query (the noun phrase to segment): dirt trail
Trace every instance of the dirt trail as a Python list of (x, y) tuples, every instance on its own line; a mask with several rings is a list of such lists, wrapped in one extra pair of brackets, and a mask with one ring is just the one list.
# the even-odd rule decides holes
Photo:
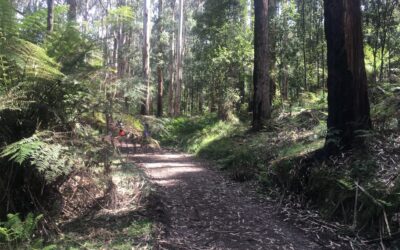
[(277, 214), (276, 204), (263, 201), (258, 197), (256, 193), (244, 185), (227, 180), (222, 174), (205, 167), (189, 155), (165, 152), (163, 153), (135, 155), (134, 159), (145, 171), (149, 177), (158, 187), (161, 198), (165, 206), (164, 211), (168, 221), (165, 232), (161, 236), (158, 242), (158, 249), (324, 249), (319, 245), (308, 239), (304, 232), (285, 222)]

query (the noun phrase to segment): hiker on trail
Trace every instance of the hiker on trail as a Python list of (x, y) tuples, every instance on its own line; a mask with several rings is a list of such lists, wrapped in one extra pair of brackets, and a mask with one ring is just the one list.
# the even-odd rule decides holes
[(148, 123), (145, 123), (143, 132), (143, 136), (144, 140), (145, 140), (147, 141), (150, 137), (151, 135), (149, 125)]
[(121, 137), (124, 137), (126, 134), (123, 128), (123, 124), (121, 120), (118, 120), (116, 126), (117, 124), (118, 129), (119, 127), (119, 131), (118, 135)]

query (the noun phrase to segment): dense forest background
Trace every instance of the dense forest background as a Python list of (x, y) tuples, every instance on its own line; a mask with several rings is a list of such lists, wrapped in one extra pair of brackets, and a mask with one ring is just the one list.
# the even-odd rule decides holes
[[(62, 224), (72, 218), (77, 218), (96, 207), (118, 207), (118, 185), (112, 172), (121, 166), (135, 168), (113, 138), (118, 136), (117, 120), (122, 122), (129, 136), (123, 139), (125, 143), (146, 144), (155, 151), (161, 146), (183, 150), (213, 161), (233, 179), (239, 181), (255, 181), (262, 192), (292, 206), (316, 209), (326, 221), (341, 223), (340, 232), (357, 238), (360, 234), (367, 239), (364, 243), (378, 243), (382, 247), (399, 244), (400, 216), (400, 3), (396, 0), (331, 0), (140, 0), (0, 0), (0, 222), (0, 247), (32, 246), (45, 247), (42, 238), (52, 242), (63, 231)], [(135, 172), (135, 192), (141, 192), (142, 175)], [(145, 142), (142, 138), (148, 124), (153, 138)]]

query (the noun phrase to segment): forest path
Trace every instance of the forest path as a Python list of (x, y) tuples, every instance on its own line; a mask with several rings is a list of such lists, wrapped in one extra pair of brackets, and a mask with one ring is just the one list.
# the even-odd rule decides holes
[(164, 205), (166, 219), (165, 232), (161, 234), (158, 243), (158, 249), (321, 249), (321, 246), (308, 239), (304, 232), (285, 222), (277, 214), (276, 203), (261, 200), (257, 193), (244, 185), (229, 180), (220, 173), (204, 166), (205, 165), (190, 155), (180, 153), (160, 152), (161, 153), (135, 155), (134, 159), (144, 170), (150, 179), (158, 188), (158, 192)]

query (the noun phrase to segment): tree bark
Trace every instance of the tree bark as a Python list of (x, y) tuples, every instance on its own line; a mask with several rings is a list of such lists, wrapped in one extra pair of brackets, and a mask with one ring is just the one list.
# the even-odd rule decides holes
[[(175, 46), (176, 48), (175, 39), (175, 31), (171, 32), (170, 44), (171, 48), (170, 63), (169, 67), (170, 75), (170, 80), (168, 92), (168, 113), (171, 117), (172, 116), (174, 115), (175, 85), (175, 69), (176, 59)], [(175, 23), (176, 0), (172, 0), (172, 23)]]
[(361, 131), (371, 129), (370, 113), (370, 109), (367, 88), (367, 82), (364, 59), (363, 40), (361, 18), (360, 0), (324, 0), (325, 18), (325, 30), (328, 49), (328, 133), (325, 147), (327, 154), (335, 154), (342, 150), (354, 149), (362, 145), (362, 138), (356, 135)]
[(183, 8), (184, 0), (179, 0), (179, 25), (177, 41), (177, 45), (176, 54), (177, 52), (176, 61), (176, 86), (174, 108), (174, 115), (176, 116), (180, 116), (181, 112), (181, 103), (182, 89), (183, 71), (183, 67), (182, 69), (183, 63), (183, 25), (184, 15)]
[(67, 0), (68, 6), (69, 4), (68, 17), (68, 21), (76, 22), (77, 16), (77, 0)]
[[(157, 116), (162, 118), (163, 114), (163, 98), (164, 84), (163, 67), (162, 58), (160, 58), (158, 64), (157, 68), (158, 82), (157, 104)], [(161, 37), (162, 37), (163, 29), (163, 0), (159, 0), (158, 11), (158, 34), (159, 32), (158, 39), (158, 51), (161, 57), (163, 56), (163, 47)]]
[(160, 65), (157, 67), (158, 75), (158, 90), (157, 107), (157, 115), (158, 117), (162, 117), (163, 115), (163, 96), (164, 82), (163, 71)]
[(53, 32), (54, 16), (54, 0), (47, 0), (47, 9), (48, 13), (47, 18), (47, 30), (49, 33)]
[(141, 114), (144, 115), (149, 115), (150, 111), (150, 18), (151, 20), (150, 13), (150, 1), (152, 0), (144, 0), (143, 13), (143, 79), (145, 87), (145, 97), (144, 97), (142, 106), (141, 110)]
[(268, 44), (269, 40), (268, 31), (268, 26), (269, 22), (268, 17), (269, 0), (254, 0), (255, 21), (254, 42), (254, 50), (255, 54), (254, 61), (254, 88), (253, 121), (253, 129), (257, 131), (261, 129), (265, 121), (271, 117), (270, 87), (269, 74), (269, 48)]
[(302, 32), (303, 30), (302, 39), (302, 43), (303, 61), (303, 75), (304, 87), (307, 92), (309, 90), (307, 78), (307, 60), (306, 37), (306, 19), (305, 14), (306, 16), (305, 9), (305, 0), (302, 0)]

